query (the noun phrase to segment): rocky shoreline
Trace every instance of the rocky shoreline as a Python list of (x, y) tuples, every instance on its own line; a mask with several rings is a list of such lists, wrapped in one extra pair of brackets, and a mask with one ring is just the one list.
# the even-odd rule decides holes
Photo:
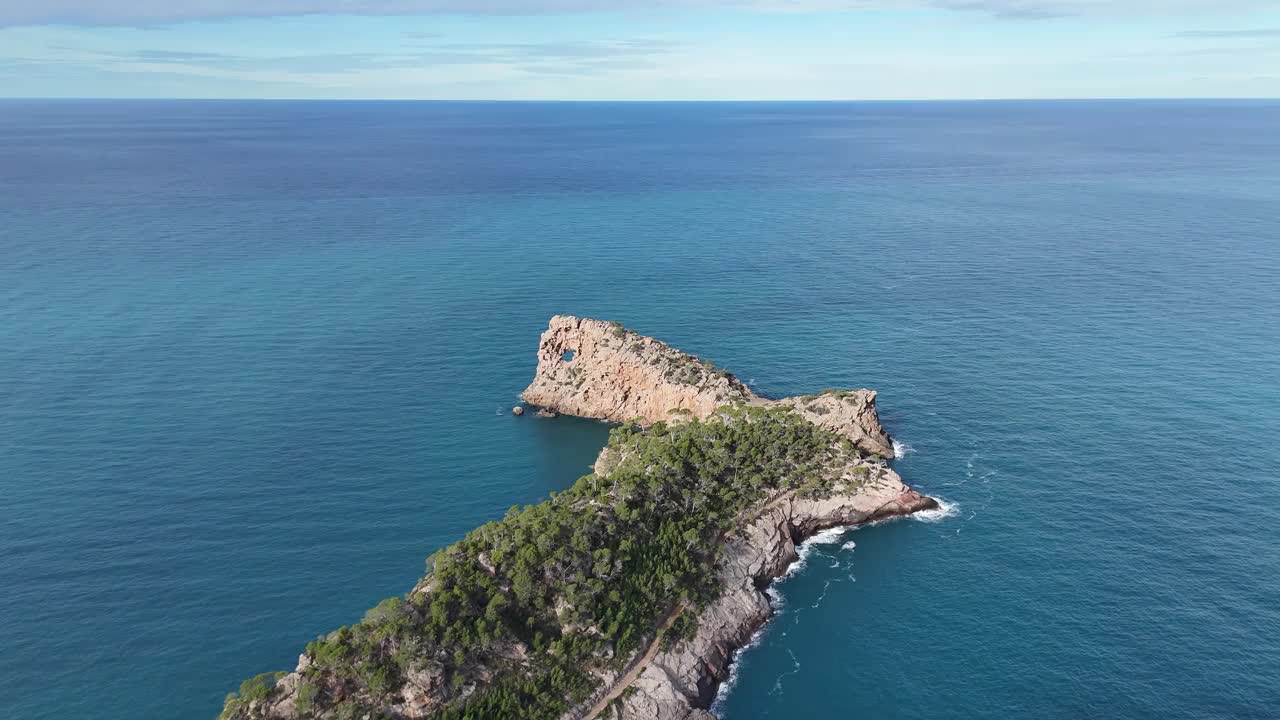
[[(615, 421), (678, 422), (684, 418), (709, 416), (726, 403), (786, 407), (818, 425), (842, 435), (873, 457), (848, 471), (865, 473), (847, 492), (820, 499), (785, 497), (765, 503), (742, 528), (726, 539), (719, 571), (723, 592), (719, 599), (700, 613), (695, 636), (653, 656), (632, 680), (627, 673), (605, 679), (606, 687), (586, 703), (567, 712), (561, 720), (579, 720), (596, 716), (602, 696), (619, 695), (608, 707), (621, 720), (706, 720), (720, 684), (729, 677), (735, 655), (775, 613), (764, 590), (799, 558), (797, 547), (820, 531), (836, 527), (850, 527), (939, 507), (935, 500), (912, 491), (880, 458), (893, 457), (892, 441), (879, 422), (873, 390), (847, 390), (773, 401), (758, 397), (737, 378), (651, 338), (638, 335), (612, 323), (570, 316), (555, 316), (540, 340), (538, 374), (522, 396), (529, 403), (561, 413)], [(597, 473), (606, 473), (614, 461), (605, 450), (595, 464)], [(609, 709), (598, 714), (610, 718)]]
[(406, 596), (384, 600), (360, 621), (309, 642), (294, 671), (266, 673), (247, 680), (225, 700), (222, 720), (494, 718), (661, 720), (707, 720), (718, 689), (730, 675), (735, 655), (775, 613), (765, 590), (800, 557), (797, 547), (816, 533), (936, 508), (937, 502), (910, 489), (885, 462), (893, 443), (879, 421), (873, 390), (836, 390), (781, 400), (762, 399), (726, 371), (614, 323), (557, 315), (541, 338), (537, 373), (522, 397), (543, 417), (567, 414), (619, 422), (589, 475), (539, 504), (515, 509), (432, 556), (424, 578)]
[[(700, 613), (696, 636), (656, 655), (628, 687), (634, 689), (612, 704), (614, 714), (601, 713), (601, 717), (616, 717), (626, 720), (705, 720), (715, 717), (709, 712), (721, 683), (729, 678), (738, 651), (743, 649), (776, 612), (766, 592), (771, 583), (786, 574), (799, 557), (798, 547), (821, 531), (838, 527), (853, 528), (877, 521), (938, 508), (936, 500), (908, 489), (893, 471), (881, 465), (878, 476), (854, 492), (819, 500), (787, 497), (767, 504), (750, 524), (727, 540), (719, 575), (724, 591), (719, 599)], [(564, 720), (592, 717), (576, 709), (565, 715)]]

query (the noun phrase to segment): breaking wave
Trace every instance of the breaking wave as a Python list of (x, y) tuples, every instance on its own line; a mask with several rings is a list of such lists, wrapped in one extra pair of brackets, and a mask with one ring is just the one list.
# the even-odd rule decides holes
[(959, 503), (947, 501), (941, 498), (934, 498), (937, 500), (939, 507), (935, 509), (924, 510), (916, 512), (910, 516), (913, 519), (931, 523), (940, 521), (958, 514), (959, 510)]
[(814, 534), (800, 544), (797, 548), (798, 559), (793, 562), (779, 580), (791, 576), (806, 567), (808, 558), (818, 546), (833, 544), (839, 541), (851, 527), (845, 526), (837, 526)]
[(720, 685), (711, 706), (711, 712), (718, 717), (722, 714), (723, 703), (728, 697), (738, 681), (742, 657), (744, 653), (758, 645), (768, 623), (765, 623), (751, 636), (747, 643), (733, 652), (730, 660), (728, 677)]
[[(765, 590), (774, 612), (774, 618), (783, 613), (787, 602), (778, 587), (787, 578), (805, 567), (809, 558), (818, 546), (836, 544), (851, 527), (847, 526), (838, 526), (816, 533), (797, 546), (797, 559), (791, 563), (783, 574), (774, 580)], [(743, 654), (758, 645), (765, 631), (772, 621), (764, 624), (754, 632), (746, 644), (734, 651), (730, 660), (728, 677), (720, 684), (710, 710), (713, 714), (719, 715), (724, 701), (729, 696), (737, 682)]]

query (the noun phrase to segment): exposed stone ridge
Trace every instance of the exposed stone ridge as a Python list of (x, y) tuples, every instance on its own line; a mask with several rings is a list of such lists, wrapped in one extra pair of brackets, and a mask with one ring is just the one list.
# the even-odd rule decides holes
[(822, 394), (772, 401), (757, 396), (733, 375), (706, 361), (673, 348), (660, 341), (625, 329), (621, 324), (563, 315), (553, 317), (541, 338), (536, 376), (521, 396), (528, 402), (559, 413), (612, 421), (648, 423), (679, 420), (684, 417), (708, 418), (723, 404), (739, 402), (755, 405), (785, 404), (814, 423), (850, 438), (862, 451), (887, 457), (893, 454), (890, 438), (880, 423), (876, 409), (876, 392), (869, 390), (826, 391)]
[[(614, 716), (623, 720), (705, 720), (715, 718), (708, 711), (720, 684), (728, 677), (734, 652), (747, 644), (754, 633), (772, 616), (773, 609), (761, 588), (784, 573), (798, 557), (796, 545), (824, 528), (851, 526), (938, 507), (937, 502), (908, 488), (897, 474), (881, 464), (871, 464), (869, 479), (823, 499), (786, 496), (765, 505), (753, 521), (727, 540), (719, 567), (723, 594), (700, 613), (696, 636), (656, 655), (613, 705)], [(565, 717), (582, 718), (572, 712)]]

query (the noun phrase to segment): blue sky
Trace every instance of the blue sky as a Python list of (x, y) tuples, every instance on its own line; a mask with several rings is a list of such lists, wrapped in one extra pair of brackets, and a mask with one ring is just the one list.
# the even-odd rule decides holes
[(0, 0), (0, 97), (419, 98), (446, 99), (858, 99), (1152, 97), (1280, 97), (1280, 0), (631, 0)]

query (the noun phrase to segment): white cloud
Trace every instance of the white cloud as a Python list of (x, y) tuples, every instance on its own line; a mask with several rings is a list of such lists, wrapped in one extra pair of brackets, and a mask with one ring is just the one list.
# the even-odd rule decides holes
[[(438, 14), (482, 15), (506, 15), (613, 11), (624, 12), (638, 9), (633, 0), (127, 0), (0, 0), (0, 25), (76, 24), (91, 25), (152, 25), (227, 18), (292, 16), (312, 14), (390, 15)], [(797, 12), (845, 10), (929, 8), (977, 12), (1010, 19), (1037, 19), (1079, 15), (1129, 15), (1165, 16), (1183, 13), (1214, 13), (1258, 11), (1275, 7), (1274, 0), (1033, 0), (651, 0), (643, 5), (644, 10), (672, 9), (730, 8)]]
[(1194, 30), (1175, 33), (1175, 37), (1203, 39), (1247, 39), (1280, 37), (1280, 28), (1253, 28), (1251, 29), (1217, 30)]
[(339, 52), (286, 54), (264, 53), (253, 54), (144, 48), (121, 51), (98, 50), (70, 45), (51, 46), (57, 59), (7, 58), (12, 62), (71, 65), (117, 72), (133, 72), (161, 70), (172, 73), (227, 76), (267, 72), (288, 74), (292, 77), (311, 75), (337, 76), (346, 74), (470, 66), (504, 67), (531, 74), (576, 75), (652, 67), (659, 57), (677, 49), (673, 43), (644, 39), (508, 43), (488, 43), (432, 42), (410, 49), (373, 52)]

